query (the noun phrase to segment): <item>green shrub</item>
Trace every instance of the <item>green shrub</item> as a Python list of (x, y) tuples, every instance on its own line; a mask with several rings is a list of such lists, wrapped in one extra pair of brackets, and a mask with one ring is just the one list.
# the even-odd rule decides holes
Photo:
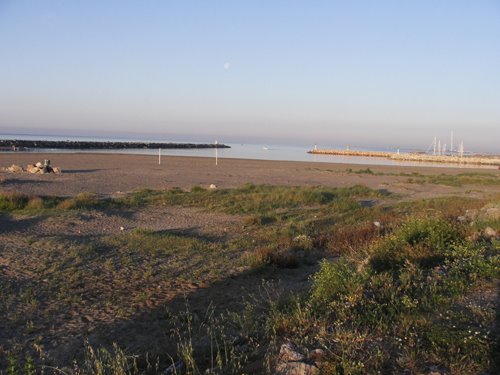
[(26, 210), (40, 211), (46, 209), (53, 209), (64, 200), (58, 197), (44, 196), (29, 196), (24, 194), (14, 193), (0, 193), (0, 211), (4, 211), (8, 212)]
[(380, 272), (388, 270), (398, 270), (406, 262), (415, 263), (424, 268), (431, 268), (441, 263), (444, 259), (445, 252), (453, 245), (464, 242), (464, 235), (460, 229), (446, 221), (442, 219), (412, 219), (402, 224), (394, 233), (385, 237), (374, 245), (373, 253), (370, 259), (370, 265), (376, 271)]
[(491, 346), (491, 342), (485, 337), (484, 333), (477, 335), (475, 331), (468, 330), (456, 325), (459, 317), (452, 316), (449, 322), (439, 322), (428, 327), (421, 332), (422, 340), (421, 345), (429, 358), (441, 358), (444, 364), (450, 369), (450, 373), (461, 373), (465, 374), (478, 373), (482, 373), (481, 369), (487, 368), (490, 364), (489, 357)]
[(5, 211), (9, 212), (11, 211), (24, 209), (29, 201), (29, 197), (23, 194), (13, 193), (0, 193), (0, 211)]
[(469, 288), (472, 283), (479, 279), (490, 279), (500, 276), (500, 251), (488, 248), (483, 244), (464, 244), (451, 247), (446, 254), (446, 266), (448, 273), (443, 287), (450, 293), (459, 295), (460, 293)]
[(317, 306), (324, 306), (338, 301), (342, 301), (356, 293), (362, 285), (363, 278), (361, 274), (357, 272), (355, 265), (343, 259), (334, 262), (324, 261), (321, 264), (320, 269), (313, 277), (313, 281), (311, 297), (313, 304)]

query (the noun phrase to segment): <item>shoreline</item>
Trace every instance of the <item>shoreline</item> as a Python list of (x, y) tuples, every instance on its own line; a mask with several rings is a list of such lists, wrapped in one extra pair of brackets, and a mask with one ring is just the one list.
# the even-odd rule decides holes
[[(290, 162), (324, 164), (331, 164), (335, 165), (340, 164), (356, 167), (378, 167), (413, 168), (457, 169), (466, 170), (495, 170), (500, 169), (497, 165), (488, 165), (470, 164), (455, 162), (448, 163), (427, 161), (411, 160), (399, 160), (395, 158), (384, 157), (373, 154), (369, 156), (364, 155), (360, 155), (358, 151), (351, 155), (342, 151), (338, 154), (331, 154), (317, 153), (305, 150), (303, 154), (310, 155), (315, 159), (295, 159), (284, 156), (281, 158), (277, 157), (263, 158), (262, 155), (255, 157), (246, 155), (242, 156), (234, 155), (228, 156), (219, 153), (217, 158), (220, 160), (238, 160), (280, 162)], [(108, 155), (153, 156), (157, 159), (159, 158), (158, 149), (51, 149), (31, 149), (11, 151), (5, 151), (0, 148), (0, 155), (20, 155), (24, 154), (35, 155), (75, 155), (79, 154), (86, 155)], [(206, 151), (220, 149), (220, 147), (205, 149), (201, 148), (191, 151), (187, 148), (169, 149), (162, 149), (161, 158), (170, 157), (205, 158), (208, 159), (215, 159), (216, 154), (208, 155)], [(225, 149), (234, 150), (232, 146), (222, 147), (221, 152)], [(333, 159), (327, 159), (330, 155)]]
[[(488, 166), (472, 164), (466, 166), (458, 163), (436, 163), (436, 165), (429, 165), (424, 162), (420, 165), (388, 164), (355, 163), (347, 161), (338, 162), (336, 161), (314, 161), (292, 160), (260, 159), (218, 156), (219, 165), (225, 161), (232, 163), (278, 163), (301, 164), (314, 166), (333, 167), (343, 167), (349, 169), (358, 169), (387, 170), (392, 169), (396, 170), (404, 169), (411, 170), (409, 174), (420, 170), (426, 173), (435, 172), (430, 174), (438, 174), (454, 172), (459, 173), (472, 171), (497, 173), (495, 166)], [(59, 152), (51, 149), (47, 151), (27, 151), (5, 152), (0, 151), (0, 171), (5, 166), (3, 162), (4, 157), (11, 157), (17, 155), (22, 156), (21, 159), (25, 159), (27, 156), (34, 160), (39, 161), (38, 159), (65, 158), (75, 156), (95, 157), (112, 158), (116, 157), (147, 158), (152, 160), (158, 163), (158, 153), (130, 153), (124, 150), (120, 153), (121, 149), (113, 150), (62, 150)], [(161, 154), (162, 163), (168, 159), (204, 160), (215, 165), (215, 157), (203, 155), (183, 155)]]

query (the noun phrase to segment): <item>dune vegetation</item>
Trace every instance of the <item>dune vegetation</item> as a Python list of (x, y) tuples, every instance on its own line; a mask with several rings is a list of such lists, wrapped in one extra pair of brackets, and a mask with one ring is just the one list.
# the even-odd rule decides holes
[[(494, 373), (499, 369), (499, 327), (498, 298), (500, 274), (500, 196), (473, 199), (464, 196), (404, 201), (392, 194), (358, 185), (347, 188), (293, 187), (248, 184), (236, 189), (206, 189), (195, 185), (188, 191), (179, 189), (138, 191), (116, 198), (100, 198), (88, 192), (69, 198), (33, 196), (10, 193), (0, 194), (0, 271), (0, 374), (256, 374), (275, 373), (283, 363), (283, 344), (288, 345), (302, 357), (289, 363), (300, 363), (323, 374), (426, 373), (467, 374)], [(187, 224), (179, 224), (175, 215), (188, 215)], [(457, 184), (470, 177), (458, 175)]]

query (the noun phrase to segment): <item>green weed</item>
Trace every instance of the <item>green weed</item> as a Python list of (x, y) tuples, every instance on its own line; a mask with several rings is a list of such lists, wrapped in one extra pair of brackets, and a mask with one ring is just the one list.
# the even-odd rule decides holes
[(403, 266), (405, 262), (418, 263), (420, 267), (431, 268), (442, 262), (446, 250), (451, 246), (464, 241), (463, 231), (458, 227), (440, 219), (411, 219), (403, 224), (392, 234), (383, 238), (375, 244), (370, 262), (371, 267), (377, 271), (396, 270)]
[(18, 210), (24, 209), (27, 205), (31, 198), (23, 194), (11, 193), (0, 193), (0, 210), (8, 212)]

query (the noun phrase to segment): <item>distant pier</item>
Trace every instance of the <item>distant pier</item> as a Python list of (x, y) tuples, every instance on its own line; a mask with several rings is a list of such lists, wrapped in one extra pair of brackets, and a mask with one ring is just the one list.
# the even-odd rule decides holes
[(456, 164), (468, 164), (483, 165), (500, 166), (500, 156), (495, 156), (490, 157), (486, 156), (469, 156), (447, 155), (434, 155), (415, 153), (380, 152), (376, 151), (362, 151), (346, 150), (324, 149), (315, 149), (307, 152), (311, 154), (327, 155), (350, 156), (386, 158), (398, 161), (430, 162)]
[(97, 150), (102, 149), (185, 149), (199, 149), (222, 148), (229, 148), (231, 147), (220, 143), (207, 144), (189, 143), (170, 143), (148, 142), (119, 142), (111, 141), (107, 142), (97, 141), (74, 141), (70, 140), (62, 141), (36, 140), (0, 140), (0, 151), (23, 151), (33, 149), (82, 149), (84, 150), (93, 149)]

